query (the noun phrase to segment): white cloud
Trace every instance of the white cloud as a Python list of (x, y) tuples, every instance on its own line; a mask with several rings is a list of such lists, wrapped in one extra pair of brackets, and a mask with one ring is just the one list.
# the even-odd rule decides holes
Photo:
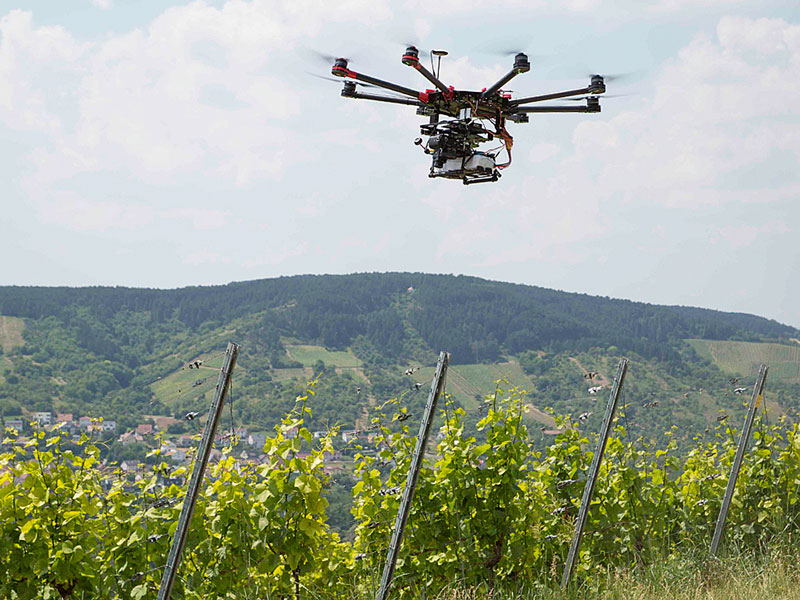
[(760, 225), (750, 225), (744, 224), (721, 226), (714, 226), (709, 233), (709, 238), (712, 243), (716, 244), (720, 242), (725, 242), (729, 247), (734, 248), (745, 246), (750, 246), (767, 236), (790, 233), (790, 230), (786, 222), (771, 220)]
[[(268, 140), (289, 137), (281, 122), (300, 113), (298, 98), (284, 82), (268, 74), (269, 52), (282, 35), (276, 19), (271, 18), (257, 5), (227, 4), (221, 11), (198, 3), (167, 11), (152, 23), (146, 32), (138, 31), (109, 40), (93, 53), (91, 71), (82, 82), (80, 92), (81, 117), (75, 142), (81, 149), (117, 162), (123, 161), (146, 173), (208, 169), (243, 186), (253, 178), (278, 176), (285, 166), (284, 152)], [(215, 44), (221, 55), (221, 66), (214, 66), (194, 58), (193, 48), (203, 44)], [(228, 104), (203, 101), (209, 88), (228, 93), (236, 100)]]
[(51, 193), (47, 200), (40, 200), (40, 211), (43, 222), (55, 224), (77, 231), (86, 232), (106, 232), (133, 231), (164, 225), (185, 231), (204, 231), (224, 228), (228, 224), (230, 215), (228, 211), (210, 209), (206, 207), (201, 209), (158, 207), (121, 198), (110, 198), (103, 200), (90, 200), (73, 191), (58, 190)]
[(91, 0), (92, 5), (103, 10), (110, 10), (113, 6), (113, 0)]
[(428, 20), (420, 18), (416, 18), (414, 22), (414, 32), (417, 40), (423, 42), (428, 37), (432, 30), (432, 26)]
[(483, 67), (475, 64), (468, 56), (452, 57), (448, 56), (442, 64), (441, 77), (447, 84), (459, 89), (479, 90), (492, 84), (508, 72), (509, 68), (508, 60), (503, 64), (498, 64)]
[(58, 191), (49, 195), (48, 199), (40, 201), (40, 213), (44, 222), (55, 224), (80, 232), (104, 231), (135, 230), (152, 225), (158, 217), (157, 211), (150, 206), (117, 201), (92, 201), (72, 191)]
[(75, 62), (84, 54), (85, 46), (79, 43), (62, 27), (52, 26), (33, 28), (31, 13), (14, 9), (0, 20), (0, 124), (12, 130), (32, 131), (53, 134), (62, 128), (62, 120), (56, 109), (58, 104), (67, 100), (72, 91), (68, 86), (79, 69)]
[(673, 12), (681, 10), (691, 9), (695, 10), (712, 7), (720, 7), (733, 6), (743, 4), (746, 0), (654, 0), (646, 5), (652, 12)]
[(338, 4), (335, 11), (320, 11), (317, 2), (281, 2), (265, 0), (252, 2), (227, 1), (220, 9), (198, 2), (170, 8), (143, 29), (115, 35), (94, 43), (81, 43), (62, 27), (35, 26), (30, 12), (11, 11), (0, 22), (0, 122), (13, 129), (44, 132), (52, 137), (34, 154), (42, 180), (55, 184), (54, 170), (66, 179), (78, 173), (125, 169), (143, 179), (157, 180), (171, 174), (204, 172), (243, 187), (256, 180), (279, 178), (287, 167), (304, 159), (303, 145), (293, 133), (290, 120), (298, 117), (307, 101), (286, 83), (281, 63), (287, 46), (293, 47), (331, 22), (379, 22), (392, 16), (387, 3), (355, 0)]
[(183, 255), (182, 263), (191, 266), (226, 265), (232, 263), (232, 258), (228, 255), (202, 248), (188, 252)]
[[(491, 4), (491, 10), (496, 14), (502, 14), (508, 11), (514, 11), (518, 13), (521, 11), (558, 12), (565, 10), (569, 12), (585, 12), (602, 5), (605, 0), (560, 0), (556, 2), (552, 0), (497, 0)], [(463, 15), (467, 13), (475, 13), (475, 19), (487, 10), (487, 4), (479, 0), (440, 0), (433, 2), (426, 0), (406, 0), (405, 5), (407, 9), (415, 14), (434, 15)]]
[(800, 138), (800, 107), (786, 99), (800, 95), (800, 46), (795, 41), (800, 35), (800, 27), (780, 20), (724, 18), (719, 23), (716, 39), (700, 35), (666, 65), (654, 83), (655, 93), (652, 103), (642, 109), (624, 112), (604, 123), (582, 123), (576, 131), (576, 142), (607, 144), (601, 151), (605, 168), (598, 181), (600, 189), (618, 191), (631, 201), (649, 200), (687, 208), (708, 204), (782, 198), (795, 182), (785, 178), (754, 186), (743, 182), (733, 190), (727, 183), (756, 177), (742, 177), (742, 169), (767, 161), (775, 153), (796, 166), (800, 155), (796, 140)]
[(273, 248), (262, 253), (258, 254), (251, 254), (242, 261), (245, 266), (249, 268), (256, 268), (266, 266), (274, 266), (283, 263), (289, 259), (299, 257), (308, 253), (309, 249), (309, 245), (307, 241), (298, 240), (277, 249)]
[[(436, 2), (431, 2), (427, 0), (406, 0), (405, 7), (411, 13), (431, 16), (452, 15), (462, 15), (486, 9), (486, 3), (479, 0), (440, 0)], [(542, 0), (503, 0), (492, 3), (492, 10), (499, 11), (522, 7), (529, 8), (538, 8), (546, 6), (546, 2)]]
[(532, 147), (529, 153), (529, 162), (536, 163), (542, 162), (557, 155), (561, 151), (561, 147), (559, 145), (547, 142), (541, 142)]

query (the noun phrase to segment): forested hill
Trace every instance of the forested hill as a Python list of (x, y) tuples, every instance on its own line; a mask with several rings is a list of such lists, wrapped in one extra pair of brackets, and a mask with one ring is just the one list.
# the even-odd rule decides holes
[(392, 362), (401, 358), (414, 344), (451, 351), (454, 362), (469, 363), (498, 360), (503, 354), (515, 354), (527, 350), (583, 350), (597, 346), (611, 346), (668, 362), (680, 360), (676, 351), (683, 338), (756, 341), (781, 340), (799, 336), (797, 329), (761, 317), (695, 308), (671, 307), (557, 291), (544, 288), (489, 281), (473, 277), (411, 273), (308, 275), (171, 290), (95, 287), (0, 287), (0, 314), (35, 319), (54, 317), (76, 330), (81, 344), (99, 356), (119, 360), (123, 347), (131, 344), (114, 324), (133, 314), (141, 326), (143, 318), (154, 326), (176, 322), (192, 329), (208, 323), (220, 325), (259, 312), (260, 343), (275, 350), (280, 346), (280, 338), (287, 335), (335, 349), (351, 346), (358, 340), (372, 346), (371, 351)]

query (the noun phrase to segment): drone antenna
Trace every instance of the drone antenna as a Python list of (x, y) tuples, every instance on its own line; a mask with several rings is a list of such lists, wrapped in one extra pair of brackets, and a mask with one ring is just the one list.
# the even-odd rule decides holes
[[(433, 56), (436, 56), (438, 60), (437, 65), (436, 73), (436, 77), (439, 78), (440, 74), (441, 66), (441, 58), (449, 53), (443, 50), (431, 50), (431, 58), (432, 64), (433, 62)], [(433, 69), (433, 63), (431, 68)]]

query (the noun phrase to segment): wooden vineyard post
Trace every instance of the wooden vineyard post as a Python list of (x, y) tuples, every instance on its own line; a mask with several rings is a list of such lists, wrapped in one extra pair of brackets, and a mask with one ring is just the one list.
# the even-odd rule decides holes
[(710, 551), (712, 557), (716, 557), (724, 529), (727, 516), (746, 447), (749, 439), (755, 414), (762, 400), (763, 390), (769, 368), (761, 363), (756, 382), (754, 386), (748, 410), (741, 433), (736, 452), (729, 476), (725, 493), (713, 536)]
[(417, 441), (391, 539), (383, 573), (378, 593), (377, 600), (386, 600), (389, 592), (394, 571), (401, 544), (404, 531), (419, 474), (422, 464), (429, 434), (434, 419), (437, 404), (444, 385), (449, 359), (449, 354), (445, 352), (440, 352), (436, 370), (418, 434)]
[(178, 566), (185, 543), (191, 519), (196, 503), (197, 497), (203, 478), (224, 403), (238, 356), (239, 346), (231, 342), (227, 347), (224, 364), (221, 368), (218, 381), (200, 444), (190, 481), (166, 564), (156, 600), (167, 600), (170, 596)]
[(622, 358), (619, 363), (618, 368), (609, 398), (602, 427), (598, 438), (598, 442), (587, 477), (572, 541), (562, 577), (562, 589), (566, 589), (569, 585), (572, 573), (578, 556), (579, 550), (599, 471), (621, 389), (627, 369), (628, 359)]

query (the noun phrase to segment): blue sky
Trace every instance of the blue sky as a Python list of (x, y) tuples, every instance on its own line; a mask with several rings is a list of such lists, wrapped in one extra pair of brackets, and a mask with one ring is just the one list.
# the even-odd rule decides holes
[[(800, 107), (800, 9), (796, 2), (704, 0), (523, 2), (515, 0), (486, 3), (468, 0), (346, 1), (338, 3), (255, 1), (173, 3), (146, 1), (73, 1), (0, 4), (0, 175), (5, 184), (0, 203), (1, 284), (175, 287), (296, 274), (399, 270), (458, 273), (654, 303), (691, 305), (758, 314), (800, 327)], [(429, 161), (413, 144), (421, 120), (410, 107), (376, 105), (340, 98), (338, 85), (307, 76), (329, 68), (312, 59), (309, 49), (350, 57), (352, 68), (422, 90), (428, 83), (399, 62), (405, 42), (451, 51), (442, 64), (441, 78), (454, 86), (481, 89), (509, 70), (512, 60), (492, 50), (525, 49), (534, 69), (505, 86), (524, 96), (585, 84), (584, 72), (636, 72), (624, 82), (608, 84), (609, 93), (630, 94), (602, 101), (602, 114), (542, 115), (508, 129), (514, 137), (514, 162), (497, 184), (466, 187), (457, 182), (427, 179)]]

